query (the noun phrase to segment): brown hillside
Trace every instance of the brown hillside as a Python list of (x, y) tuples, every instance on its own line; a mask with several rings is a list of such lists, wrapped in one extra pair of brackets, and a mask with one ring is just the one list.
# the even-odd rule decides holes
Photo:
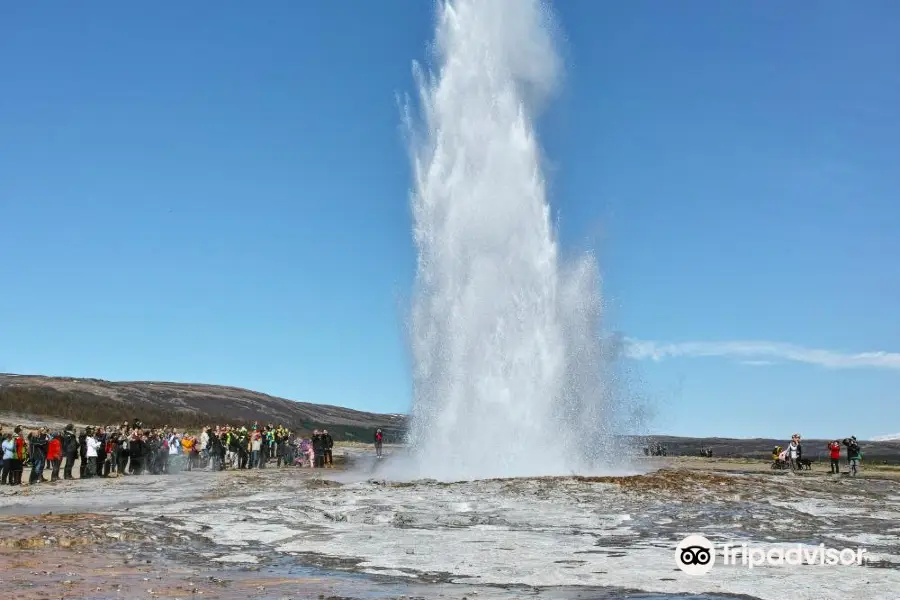
[(266, 423), (280, 423), (304, 430), (325, 426), (338, 438), (369, 440), (375, 428), (382, 428), (394, 438), (399, 436), (406, 424), (406, 416), (370, 413), (340, 407), (292, 401), (244, 389), (225, 386), (160, 382), (114, 382), (95, 379), (81, 379), (20, 375), (0, 375), (0, 412), (37, 415), (79, 422), (100, 424), (119, 423), (137, 418), (152, 426), (175, 425), (183, 427), (209, 424)]

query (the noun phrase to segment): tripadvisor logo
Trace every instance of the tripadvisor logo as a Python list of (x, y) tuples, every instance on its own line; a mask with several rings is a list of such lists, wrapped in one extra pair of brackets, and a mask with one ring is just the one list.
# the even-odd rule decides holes
[(680, 542), (676, 548), (676, 563), (681, 570), (690, 575), (702, 575), (708, 573), (712, 568), (715, 562), (715, 548), (711, 542), (703, 536), (695, 535), (689, 535)]
[[(724, 544), (721, 551), (722, 564), (744, 566), (750, 569), (761, 566), (801, 565), (842, 566), (863, 565), (866, 550), (861, 548), (852, 549), (848, 548), (842, 549), (828, 548), (823, 544), (812, 546), (797, 544), (792, 547), (755, 548), (745, 545)], [(676, 563), (681, 570), (690, 575), (702, 575), (708, 573), (716, 562), (716, 548), (707, 538), (697, 535), (689, 535), (676, 546)]]

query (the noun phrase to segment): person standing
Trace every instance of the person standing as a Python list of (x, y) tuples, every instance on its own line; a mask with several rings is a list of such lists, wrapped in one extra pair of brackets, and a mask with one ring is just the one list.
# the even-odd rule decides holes
[(384, 438), (382, 430), (378, 428), (375, 433), (374, 439), (376, 454), (378, 458), (382, 458), (382, 454), (383, 440)]
[(198, 467), (203, 469), (212, 470), (209, 468), (210, 462), (210, 427), (206, 426), (201, 430), (201, 434), (199, 440), (200, 463)]
[(297, 440), (292, 432), (284, 431), (284, 464), (287, 466), (294, 466), (296, 450), (296, 444)]
[(6, 433), (0, 446), (2, 450), (2, 472), (0, 472), (0, 477), (3, 485), (12, 484), (12, 464), (15, 454), (15, 443), (13, 433)]
[(164, 473), (177, 473), (179, 469), (179, 464), (181, 460), (181, 439), (177, 432), (174, 428), (162, 439), (162, 449), (165, 451)]
[(263, 454), (263, 465), (266, 465), (268, 461), (276, 458), (276, 444), (275, 442), (276, 430), (274, 426), (270, 424), (265, 428), (263, 442), (263, 446), (265, 450)]
[(106, 475), (105, 467), (107, 459), (106, 442), (107, 444), (107, 434), (105, 429), (99, 426), (95, 427), (95, 439), (98, 443), (97, 456), (97, 466), (95, 474), (101, 477)]
[(794, 434), (787, 450), (789, 460), (792, 472), (797, 473), (800, 468), (800, 461), (802, 458), (802, 448), (800, 443), (801, 437), (799, 434)]
[(141, 475), (147, 465), (144, 459), (146, 454), (146, 446), (147, 440), (142, 435), (140, 430), (134, 430), (128, 442), (128, 457), (129, 461), (128, 466), (130, 475)]
[(246, 428), (241, 428), (236, 438), (238, 457), (238, 469), (247, 469), (250, 446), (250, 439)]
[(80, 465), (79, 470), (81, 479), (85, 478), (87, 474), (87, 448), (86, 441), (90, 430), (92, 434), (93, 432), (89, 426), (78, 436), (79, 447)]
[(224, 469), (224, 448), (222, 443), (221, 434), (218, 432), (212, 433), (207, 429), (208, 440), (207, 451), (207, 463), (206, 470), (211, 471), (215, 471)]
[(119, 432), (110, 428), (107, 434), (106, 449), (107, 458), (104, 467), (104, 475), (107, 476), (114, 474), (118, 477), (118, 468), (121, 444), (119, 436)]
[(21, 485), (23, 469), (28, 456), (27, 450), (28, 445), (22, 433), (21, 427), (17, 426), (14, 430), (13, 442), (14, 444), (13, 458), (10, 464), (10, 485)]
[(46, 428), (42, 427), (36, 432), (32, 433), (29, 439), (32, 459), (32, 468), (29, 479), (29, 484), (31, 485), (44, 482), (43, 475), (44, 467), (46, 462), (49, 443), (49, 439)]
[(314, 452), (311, 439), (309, 440), (303, 440), (301, 448), (301, 452), (303, 453), (305, 461), (307, 462), (309, 468), (314, 468)]
[(261, 444), (257, 467), (261, 469), (265, 467), (272, 451), (272, 431), (269, 426), (267, 426), (260, 431), (260, 442)]
[(117, 462), (117, 475), (121, 477), (125, 475), (129, 460), (129, 456), (130, 434), (127, 429), (122, 428), (119, 433), (119, 438)]
[(260, 467), (260, 462), (262, 458), (261, 454), (263, 450), (262, 435), (260, 431), (256, 430), (252, 432), (250, 442), (250, 463), (248, 468), (252, 469)]
[(93, 428), (88, 428), (86, 431), (85, 446), (86, 465), (85, 474), (85, 478), (93, 478), (97, 473), (97, 465), (98, 451), (101, 443), (95, 438)]
[(68, 424), (64, 429), (61, 442), (62, 448), (62, 452), (65, 458), (65, 463), (63, 471), (63, 478), (67, 480), (73, 479), (72, 471), (75, 461), (78, 457), (79, 441), (75, 433), (74, 424)]
[(333, 437), (329, 434), (327, 430), (323, 430), (323, 435), (324, 457), (323, 464), (328, 468), (333, 468), (333, 460), (332, 453), (334, 442)]
[(315, 430), (312, 437), (312, 444), (314, 456), (314, 468), (320, 468), (324, 467), (324, 437), (319, 430)]
[(51, 482), (60, 480), (60, 470), (62, 455), (62, 451), (61, 436), (59, 432), (55, 432), (49, 439), (47, 453), (47, 460), (51, 470)]
[(837, 440), (833, 440), (828, 446), (830, 456), (831, 474), (840, 474), (840, 467), (839, 467), (841, 448), (841, 444)]
[(21, 426), (16, 426), (12, 436), (12, 457), (9, 464), (8, 471), (8, 481), (9, 485), (21, 485), (21, 481), (24, 465), (28, 457), (27, 449), (28, 445), (22, 433)]
[(855, 477), (857, 475), (861, 456), (861, 448), (855, 436), (851, 436), (849, 439), (845, 439), (844, 443), (847, 448), (847, 456), (850, 469), (850, 475)]

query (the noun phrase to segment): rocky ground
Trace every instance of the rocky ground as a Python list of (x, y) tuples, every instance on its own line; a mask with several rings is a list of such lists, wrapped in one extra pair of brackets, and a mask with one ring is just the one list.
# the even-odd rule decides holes
[[(814, 472), (793, 476), (769, 471), (767, 463), (655, 459), (645, 464), (654, 473), (619, 477), (561, 477), (452, 483), (385, 481), (361, 453), (356, 468), (340, 471), (293, 469), (97, 479), (0, 490), (0, 553), (2, 586), (19, 598), (463, 598), (672, 598), (681, 593), (703, 593), (768, 599), (895, 598), (900, 585), (900, 486), (894, 473), (870, 471), (857, 480)], [(694, 578), (676, 569), (672, 549), (681, 538), (697, 532), (713, 541), (773, 546), (799, 542), (838, 548), (864, 546), (870, 554), (864, 566), (740, 568), (717, 565), (709, 575)]]

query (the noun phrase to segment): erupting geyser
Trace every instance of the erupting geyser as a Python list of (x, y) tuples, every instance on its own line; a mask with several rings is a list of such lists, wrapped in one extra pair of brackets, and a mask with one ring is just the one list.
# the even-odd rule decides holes
[(409, 443), (416, 476), (449, 479), (565, 474), (595, 470), (606, 458), (616, 414), (608, 385), (600, 329), (599, 276), (591, 255), (569, 263), (560, 258), (541, 166), (541, 155), (533, 124), (535, 114), (556, 88), (561, 64), (554, 47), (551, 13), (537, 0), (455, 0), (438, 6), (435, 49), (436, 71), (427, 72), (414, 65), (420, 90), (421, 120), (410, 119), (414, 185), (412, 203), (418, 262), (410, 326), (414, 395)]

